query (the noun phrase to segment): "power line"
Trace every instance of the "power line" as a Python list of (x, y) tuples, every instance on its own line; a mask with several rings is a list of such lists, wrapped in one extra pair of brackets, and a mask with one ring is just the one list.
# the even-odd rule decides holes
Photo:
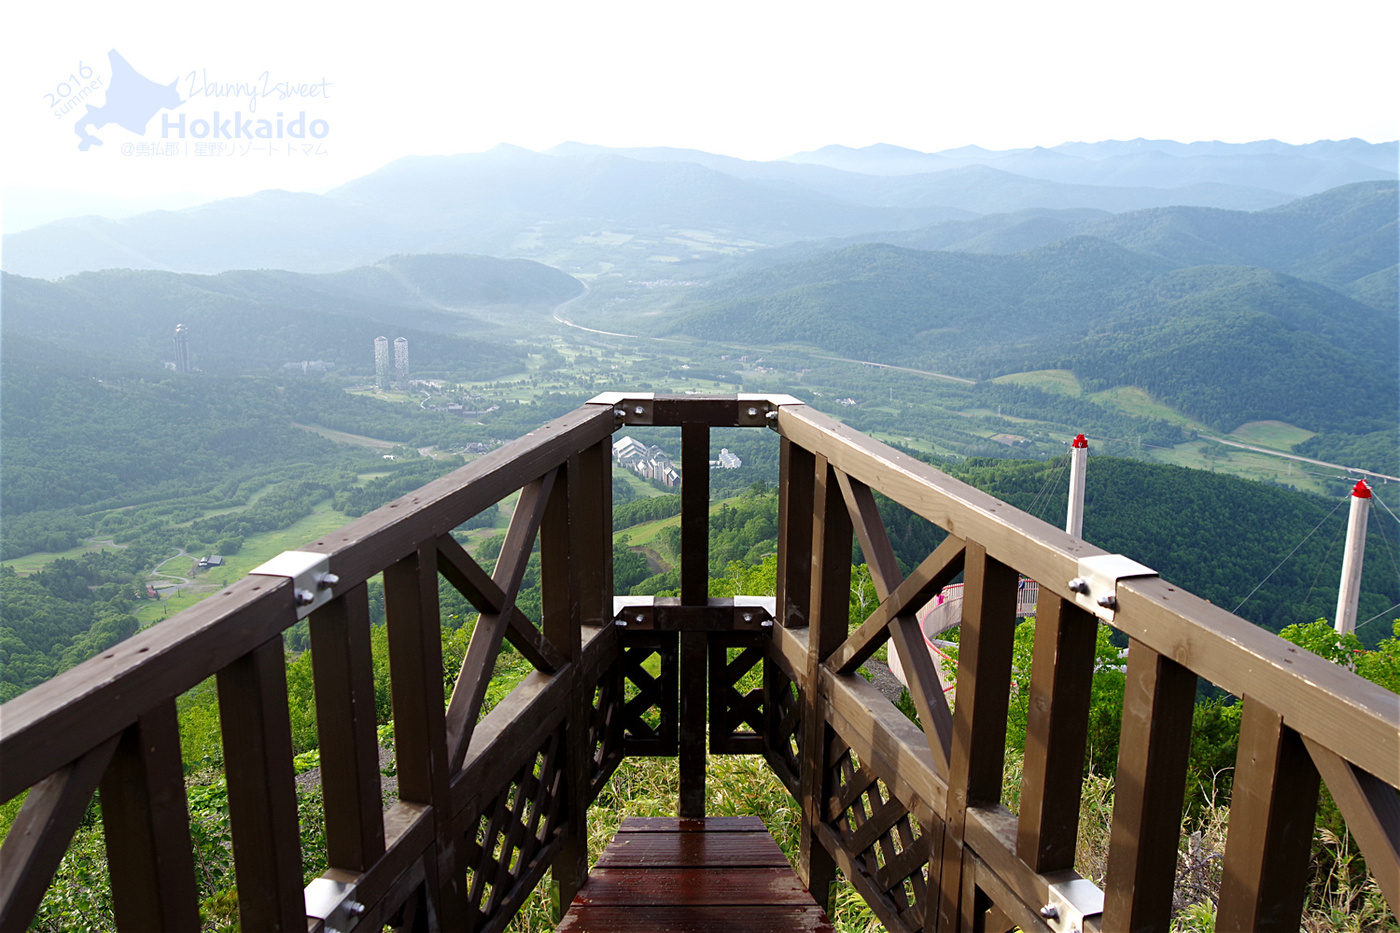
[(1252, 591), (1232, 610), (1232, 614), (1237, 614), (1239, 610), (1259, 589), (1284, 565), (1302, 546), (1347, 500), (1342, 498), (1337, 504), (1332, 511), (1326, 516), (1286, 555)]

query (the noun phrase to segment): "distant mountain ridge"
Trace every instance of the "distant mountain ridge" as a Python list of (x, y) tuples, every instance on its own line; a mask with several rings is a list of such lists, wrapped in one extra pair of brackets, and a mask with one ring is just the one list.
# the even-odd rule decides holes
[(582, 293), (583, 285), (560, 271), (530, 261), (471, 256), (422, 255), (390, 257), (373, 266), (319, 276), (275, 270), (240, 270), (209, 276), (152, 271), (111, 270), (79, 274), (55, 282), (0, 273), (4, 296), (3, 328), (6, 339), (18, 335), (91, 352), (106, 353), (119, 349), (154, 360), (172, 360), (172, 336), (176, 323), (188, 326), (195, 365), (214, 372), (265, 371), (311, 359), (364, 371), (372, 366), (372, 340), (377, 336), (408, 337), (415, 367), (466, 366), (481, 372), (501, 372), (523, 361), (523, 350), (491, 335), (498, 329), (487, 319), (503, 312), (518, 316), (522, 310), (543, 311)]
[(454, 252), (530, 258), (571, 271), (604, 271), (620, 264), (630, 268), (711, 267), (725, 256), (801, 240), (918, 228), (932, 223), (1030, 209), (1095, 209), (1118, 212), (1183, 205), (1255, 211), (1284, 204), (1297, 196), (1348, 182), (1396, 178), (1393, 156), (1388, 169), (1374, 165), (1395, 145), (1348, 142), (1308, 147), (1254, 146), (1220, 155), (1220, 143), (1196, 151), (1196, 144), (1138, 145), (1120, 152), (1066, 144), (1066, 151), (1036, 149), (994, 153), (974, 148), (930, 155), (885, 146), (864, 150), (822, 150), (810, 158), (754, 162), (690, 150), (650, 149), (620, 150), (566, 143), (544, 154), (506, 145), (478, 154), (404, 158), (322, 195), (269, 191), (177, 211), (158, 211), (117, 220), (89, 217), (64, 220), (3, 237), (3, 263), (7, 272), (49, 278), (111, 267), (209, 273), (256, 267), (327, 273), (365, 265), (391, 253)]

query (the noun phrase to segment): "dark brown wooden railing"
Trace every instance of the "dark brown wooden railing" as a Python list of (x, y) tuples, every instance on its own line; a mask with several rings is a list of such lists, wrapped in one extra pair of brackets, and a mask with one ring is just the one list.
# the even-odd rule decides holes
[[(821, 901), (839, 868), (890, 930), (1167, 930), (1171, 906), (1197, 675), (1244, 699), (1243, 722), (1217, 929), (1298, 929), (1319, 781), (1326, 782), (1392, 908), (1400, 902), (1400, 699), (1154, 576), (1119, 579), (1109, 607), (1085, 608), (1070, 585), (1097, 549), (785, 397), (658, 397), (611, 394), (307, 546), (319, 582), (255, 574), (0, 708), (0, 799), (30, 791), (0, 854), (0, 931), (27, 927), (91, 798), (99, 786), (116, 920), (122, 930), (184, 930), (198, 926), (198, 906), (175, 709), (176, 697), (212, 675), (218, 682), (239, 908), (245, 930), (502, 929), (549, 867), (566, 905), (587, 876), (586, 811), (623, 755), (680, 756), (679, 815), (703, 815), (705, 754), (762, 753), (802, 807), (800, 875)], [(622, 424), (681, 426), (683, 482), (681, 598), (613, 601), (609, 437)], [(707, 598), (709, 428), (766, 425), (782, 438), (778, 599)], [(1098, 615), (1131, 638), (1106, 888), (1102, 896), (1072, 870)], [(303, 889), (282, 634), (309, 610), (329, 871)], [(1017, 587), (1021, 575), (1041, 584), (1019, 820), (1000, 803)], [(366, 581), (384, 574), (399, 799), (383, 810), (377, 756)], [(960, 573), (965, 581), (956, 709), (949, 711), (912, 613)], [(481, 613), (449, 703), (443, 704), (438, 576), (460, 590)], [(877, 491), (949, 532), (944, 542), (905, 578), (874, 506)], [(449, 532), (519, 489), (521, 493), (495, 572), (487, 574)], [(854, 671), (888, 639), (901, 653), (922, 731)], [(503, 638), (538, 669), (483, 718), (483, 697)], [(856, 629), (847, 617), (851, 543), (858, 538), (882, 601)], [(541, 553), (542, 619), (527, 619), (514, 602), (535, 541)], [(735, 685), (761, 665), (763, 688), (741, 695)], [(642, 663), (658, 655), (659, 676)]]

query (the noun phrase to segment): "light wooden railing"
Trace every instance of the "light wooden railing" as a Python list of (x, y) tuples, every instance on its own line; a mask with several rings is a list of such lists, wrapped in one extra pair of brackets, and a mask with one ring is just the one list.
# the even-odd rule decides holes
[[(244, 930), (503, 929), (548, 868), (566, 905), (587, 875), (586, 810), (624, 754), (680, 757), (679, 815), (703, 815), (705, 754), (761, 751), (802, 806), (800, 875), (821, 900), (840, 868), (890, 930), (1072, 929), (1166, 930), (1170, 912), (1197, 675), (1243, 698), (1243, 722), (1217, 929), (1297, 929), (1320, 778), (1332, 793), (1390, 905), (1400, 905), (1400, 699), (1154, 576), (1109, 580), (1110, 609), (1070, 589), (1099, 550), (785, 397), (708, 398), (610, 394), (306, 546), (298, 578), (255, 574), (0, 708), (0, 799), (30, 791), (0, 854), (0, 932), (27, 927), (96, 788), (100, 790), (115, 915), (122, 930), (185, 930), (198, 926), (198, 903), (175, 709), (176, 696), (217, 676), (240, 915)], [(613, 599), (609, 438), (620, 425), (679, 425), (682, 432), (682, 562), (679, 600)], [(740, 426), (775, 429), (782, 445), (778, 598), (708, 598), (709, 429)], [(1102, 895), (1072, 870), (1098, 615), (1131, 638), (1106, 890)], [(329, 871), (303, 888), (282, 633), (309, 613)], [(1041, 584), (1019, 820), (1000, 804), (1018, 576)], [(377, 756), (367, 580), (384, 574), (398, 797), (383, 809)], [(913, 612), (960, 573), (965, 583), (956, 711), (948, 710)], [(948, 531), (948, 538), (906, 578), (900, 572), (874, 503), (877, 491)], [(481, 613), (450, 699), (444, 704), (438, 576), (462, 592)], [(449, 532), (518, 490), (520, 498), (493, 574), (486, 574)], [(923, 732), (854, 672), (887, 639), (900, 651)], [(479, 716), (501, 639), (508, 639), (537, 669), (485, 716)], [(852, 538), (858, 538), (882, 602), (853, 630), (847, 617)], [(536, 540), (541, 558), (542, 619), (527, 619), (514, 601)], [(763, 689), (740, 695), (736, 684), (761, 664)]]

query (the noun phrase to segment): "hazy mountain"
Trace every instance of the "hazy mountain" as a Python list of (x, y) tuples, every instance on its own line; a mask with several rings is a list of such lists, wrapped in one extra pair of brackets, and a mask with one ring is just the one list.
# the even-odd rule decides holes
[[(154, 212), (123, 219), (88, 217), (61, 221), (4, 237), (3, 267), (23, 275), (52, 277), (105, 268), (139, 268), (208, 273), (244, 268), (277, 268), (316, 273), (356, 267), (394, 253), (465, 252), (531, 258), (575, 272), (601, 273), (610, 269), (711, 268), (750, 250), (806, 240), (921, 227), (936, 222), (1030, 209), (1093, 209), (1117, 212), (1178, 204), (1254, 211), (1286, 203), (1291, 189), (1271, 190), (1268, 173), (1259, 177), (1194, 169), (1172, 176), (1152, 174), (1151, 166), (1109, 180), (1101, 168), (1078, 178), (1068, 169), (1031, 178), (1028, 165), (1099, 165), (1134, 154), (1096, 160), (1046, 149), (996, 153), (964, 149), (933, 157), (889, 146), (860, 151), (861, 159), (830, 159), (840, 165), (860, 165), (866, 172), (789, 161), (753, 162), (689, 150), (661, 149), (614, 150), (566, 143), (546, 154), (504, 145), (479, 154), (404, 158), (322, 195), (270, 191), (172, 212)], [(1336, 152), (1248, 154), (1238, 159), (1305, 159), (1310, 185), (1322, 178), (1351, 180), (1356, 154), (1347, 149)], [(1226, 157), (1161, 155), (1173, 165)], [(880, 166), (924, 166), (918, 174), (885, 172)]]
[[(1123, 187), (1187, 188), (1207, 184), (1248, 187), (1302, 196), (1359, 181), (1396, 179), (1400, 147), (1394, 142), (1374, 144), (1358, 139), (1291, 145), (1272, 140), (1241, 144), (1136, 139), (994, 151), (972, 145), (930, 154), (883, 144), (857, 149), (837, 145), (788, 157), (794, 163), (823, 166), (872, 175), (915, 175), (977, 165), (1027, 177), (1066, 184)], [(1247, 206), (1213, 203), (1208, 206)], [(1179, 200), (1171, 203), (1207, 203)]]
[(176, 323), (188, 326), (195, 366), (212, 371), (264, 370), (315, 360), (364, 371), (372, 366), (372, 341), (378, 335), (409, 338), (415, 367), (469, 367), (496, 373), (520, 362), (522, 351), (490, 336), (495, 326), (483, 319), (497, 312), (547, 309), (582, 292), (581, 283), (561, 272), (526, 260), (503, 260), (469, 256), (395, 256), (374, 266), (321, 276), (273, 270), (235, 271), (211, 276), (150, 271), (113, 270), (75, 275), (54, 282), (3, 274), (4, 334), (38, 336), (57, 345), (99, 352), (121, 351), (155, 359), (173, 359), (172, 336)]
[(1347, 424), (1351, 432), (1377, 430), (1396, 419), (1397, 316), (1361, 304), (1325, 287), (1258, 268), (1216, 266), (1173, 269), (1174, 263), (1083, 235), (1013, 255), (915, 251), (882, 244), (853, 246), (807, 260), (742, 274), (697, 291), (662, 317), (662, 330), (699, 336), (721, 332), (737, 342), (813, 344), (837, 355), (889, 361), (977, 377), (1038, 368), (1067, 368), (1101, 387), (1138, 385), (1206, 422), (1228, 430), (1247, 420), (1277, 418), (1312, 429)]

